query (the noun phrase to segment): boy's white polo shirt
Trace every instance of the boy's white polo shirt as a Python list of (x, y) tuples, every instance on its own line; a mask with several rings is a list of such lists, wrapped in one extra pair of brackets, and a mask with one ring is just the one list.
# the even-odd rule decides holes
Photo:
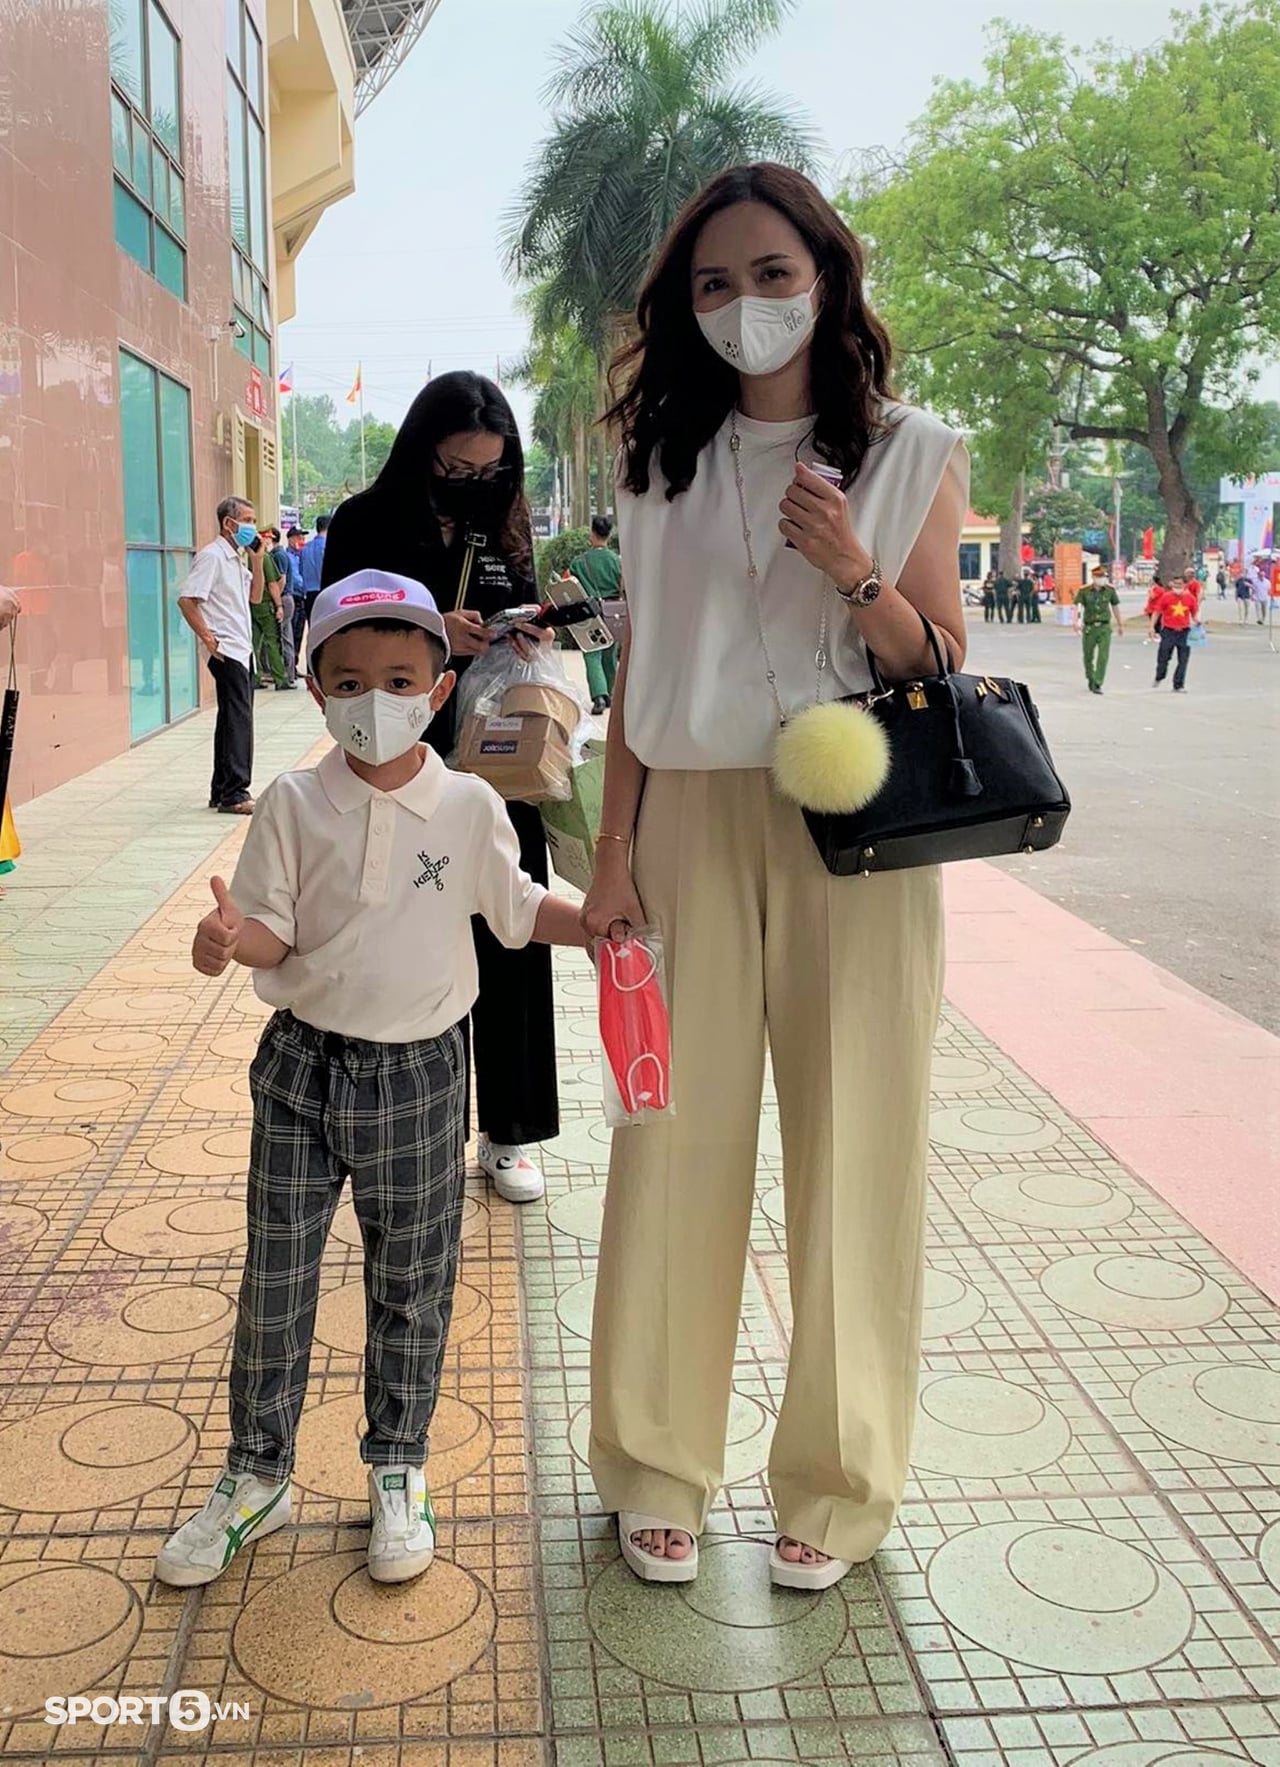
[(452, 772), (428, 749), (419, 775), (395, 793), (378, 792), (353, 772), (337, 747), (314, 768), (283, 774), (260, 796), (231, 888), (235, 904), (292, 948), (278, 968), (254, 970), (256, 991), (263, 1000), (318, 1028), (372, 1041), (397, 1043), (435, 1037), (463, 1018), (475, 1003), (479, 984), (470, 917), (480, 913), (502, 945), (515, 949), (529, 943), (545, 890), (521, 871), (518, 840), (497, 794), (481, 779)]

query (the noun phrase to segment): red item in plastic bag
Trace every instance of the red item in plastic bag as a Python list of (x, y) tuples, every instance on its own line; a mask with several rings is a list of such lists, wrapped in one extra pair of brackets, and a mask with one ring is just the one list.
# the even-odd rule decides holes
[(655, 956), (641, 938), (633, 937), (622, 942), (602, 941), (598, 955), (600, 1029), (605, 1051), (625, 1112), (633, 1116), (645, 1111), (666, 1111), (670, 1100), (670, 1023)]

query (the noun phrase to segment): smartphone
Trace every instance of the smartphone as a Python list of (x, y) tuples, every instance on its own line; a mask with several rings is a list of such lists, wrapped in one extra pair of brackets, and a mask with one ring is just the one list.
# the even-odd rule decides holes
[(496, 642), (507, 637), (521, 625), (532, 622), (542, 611), (540, 604), (530, 604), (512, 609), (502, 610), (488, 618), (484, 623), (484, 629), (492, 641)]
[[(841, 488), (844, 475), (839, 469), (831, 466), (824, 462), (804, 462), (812, 472), (837, 489)], [(794, 543), (787, 539), (784, 546), (789, 549), (795, 549)]]
[(600, 614), (599, 604), (591, 601), (581, 583), (576, 578), (552, 578), (548, 586), (548, 599), (559, 609), (573, 609), (581, 604), (583, 617), (564, 626), (577, 648), (585, 652), (595, 652), (610, 648), (614, 642), (612, 633)]

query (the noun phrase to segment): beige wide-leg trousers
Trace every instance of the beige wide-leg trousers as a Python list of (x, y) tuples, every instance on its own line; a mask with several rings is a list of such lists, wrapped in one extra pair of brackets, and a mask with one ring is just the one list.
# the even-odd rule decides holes
[(638, 1510), (700, 1534), (720, 1486), (754, 1188), (766, 1042), (772, 1055), (782, 1132), (789, 1281), (794, 1321), (789, 1371), (768, 1469), (780, 1530), (832, 1556), (865, 1560), (890, 1528), (905, 1480), (916, 1393), (921, 1306), (929, 1066), (941, 995), (943, 944), (940, 878), (935, 868), (842, 880), (827, 874), (797, 809), (777, 796), (765, 771), (649, 773), (637, 833), (635, 878), (649, 917), (663, 929), (672, 999), (674, 1116), (615, 1133), (597, 1283), (592, 1354), (591, 1470), (606, 1510)]

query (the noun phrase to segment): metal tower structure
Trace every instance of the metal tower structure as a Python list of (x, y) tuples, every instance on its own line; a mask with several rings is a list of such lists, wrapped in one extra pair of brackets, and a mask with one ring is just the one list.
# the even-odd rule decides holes
[(418, 40), (438, 7), (440, 0), (343, 0), (343, 12), (355, 60), (357, 73), (356, 111), (357, 117), (382, 90)]

